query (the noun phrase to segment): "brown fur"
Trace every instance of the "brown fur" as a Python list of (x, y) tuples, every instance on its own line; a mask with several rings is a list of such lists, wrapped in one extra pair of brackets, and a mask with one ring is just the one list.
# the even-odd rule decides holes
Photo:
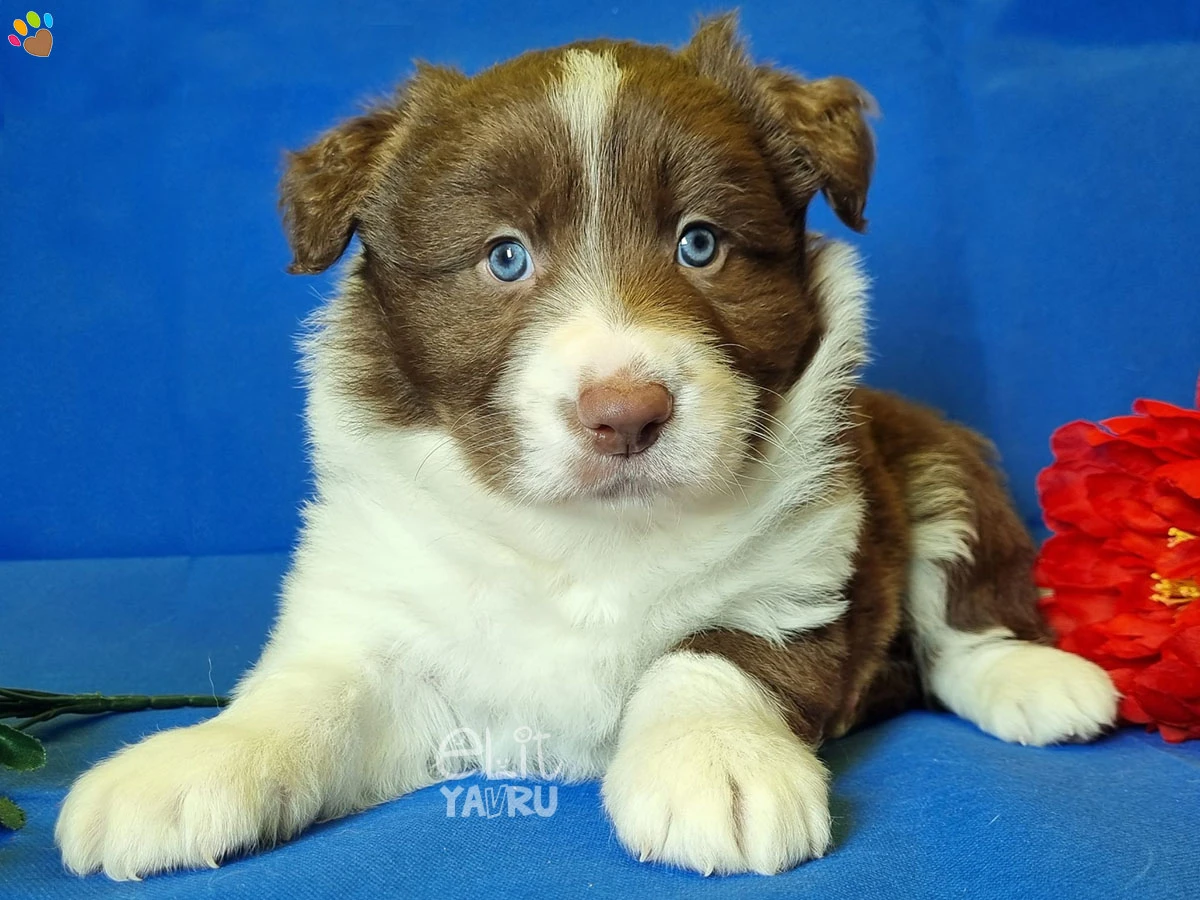
[(1031, 575), (1036, 549), (1013, 506), (996, 465), (996, 453), (991, 443), (969, 429), (946, 421), (933, 412), (894, 395), (864, 391), (860, 395), (860, 407), (870, 419), (875, 440), (884, 452), (884, 464), (901, 472), (909, 486), (907, 503), (910, 519), (914, 522), (955, 513), (966, 517), (978, 536), (973, 545), (974, 564), (953, 566), (948, 601), (948, 621), (952, 627), (966, 631), (981, 631), (999, 624), (1012, 630), (1019, 639), (1046, 641), (1050, 632), (1037, 610), (1037, 593)]
[[(824, 326), (808, 284), (804, 221), (808, 204), (820, 191), (844, 223), (861, 231), (875, 153), (866, 117), (874, 106), (866, 92), (843, 78), (809, 81), (749, 61), (729, 16), (707, 21), (681, 52), (607, 40), (574, 45), (616, 58), (623, 73), (606, 149), (619, 166), (607, 171), (602, 246), (581, 245), (585, 178), (565, 125), (546, 99), (567, 48), (528, 54), (469, 79), (452, 70), (424, 66), (393, 98), (333, 129), (310, 147), (290, 156), (280, 195), (297, 273), (320, 272), (337, 260), (357, 231), (364, 250), (351, 266), (337, 329), (345, 389), (384, 426), (440, 425), (460, 442), (483, 480), (502, 491), (517, 435), (496, 404), (496, 383), (519, 335), (555, 312), (544, 299), (584, 258), (601, 257), (627, 314), (725, 348), (730, 366), (758, 385), (761, 415), (801, 376), (823, 338)], [(1029, 573), (1033, 549), (993, 468), (990, 447), (975, 434), (897, 397), (860, 389), (852, 400), (858, 420), (844, 435), (856, 464), (850, 476), (869, 503), (845, 618), (780, 646), (740, 632), (695, 634), (684, 646), (729, 657), (779, 695), (795, 732), (813, 742), (912, 704), (922, 696), (913, 643), (903, 609), (912, 527), (931, 517), (955, 514), (975, 527), (974, 562), (950, 572), (949, 622), (964, 631), (1005, 625), (1022, 638), (1045, 638)], [(479, 278), (495, 222), (526, 236), (540, 248), (538, 278), (508, 285)], [(720, 264), (692, 272), (665, 265), (684, 214), (719, 223), (723, 249)]]
[(867, 226), (863, 214), (874, 163), (874, 142), (864, 116), (874, 110), (874, 102), (862, 88), (844, 77), (807, 81), (772, 67), (752, 65), (737, 34), (735, 16), (721, 16), (703, 23), (682, 55), (694, 61), (700, 73), (725, 87), (751, 115), (769, 157), (775, 161), (775, 173), (783, 193), (789, 197), (800, 215), (817, 192), (822, 191), (839, 217), (851, 228), (861, 231)]
[(912, 631), (903, 615), (911, 528), (927, 519), (952, 515), (968, 520), (975, 528), (974, 562), (955, 564), (949, 572), (948, 620), (955, 629), (977, 632), (1000, 626), (1024, 640), (1046, 641), (1050, 633), (1037, 608), (1037, 593), (1031, 577), (1033, 544), (1016, 514), (993, 465), (995, 455), (989, 443), (965, 427), (945, 421), (934, 412), (891, 394), (860, 388), (853, 399), (858, 421), (846, 434), (853, 445), (868, 509), (855, 575), (847, 589), (850, 604), (847, 615), (838, 622), (780, 645), (741, 633), (714, 631), (688, 639), (683, 648), (718, 653), (731, 659), (777, 695), (795, 732), (813, 744), (930, 699), (922, 684)]
[[(732, 17), (707, 22), (684, 51), (598, 40), (573, 46), (613, 55), (625, 73), (612, 122), (611, 151), (621, 161), (605, 203), (606, 248), (580, 247), (582, 177), (563, 122), (548, 108), (547, 90), (568, 48), (530, 53), (468, 79), (453, 70), (424, 66), (393, 98), (333, 129), (310, 147), (292, 155), (280, 188), (284, 222), (294, 253), (291, 272), (317, 273), (335, 262), (357, 230), (364, 251), (351, 267), (339, 329), (347, 375), (344, 386), (385, 425), (441, 424), (469, 450), (480, 477), (502, 490), (516, 437), (494, 405), (496, 381), (518, 335), (552, 311), (538, 303), (579, 257), (602, 252), (615, 262), (620, 298), (631, 317), (659, 322), (725, 348), (733, 366), (761, 386), (763, 407), (797, 380), (819, 343), (822, 323), (805, 290), (804, 211), (815, 192), (825, 190), (839, 216), (860, 229), (874, 151), (863, 114), (866, 95), (843, 79), (810, 82), (750, 63), (736, 38)], [(490, 238), (482, 226), (504, 221), (543, 248), (538, 285), (488, 283), (476, 274)], [(688, 272), (665, 268), (683, 213), (719, 221), (727, 254), (719, 266)]]

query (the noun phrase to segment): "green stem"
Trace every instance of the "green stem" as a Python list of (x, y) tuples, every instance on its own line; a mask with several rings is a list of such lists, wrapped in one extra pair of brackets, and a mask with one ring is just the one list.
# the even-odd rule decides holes
[(22, 718), (39, 712), (47, 708), (47, 703), (16, 703), (0, 702), (0, 719), (11, 718)]
[(22, 730), (65, 714), (88, 715), (116, 712), (130, 712), (150, 709), (203, 708), (224, 707), (228, 702), (227, 698), (210, 695), (103, 695), (98, 693), (80, 694), (55, 694), (13, 689), (0, 689), (0, 696), (14, 698), (9, 702), (0, 701), (0, 718), (25, 718), (15, 728)]
[(0, 696), (12, 696), (19, 699), (40, 700), (55, 698), (66, 698), (72, 696), (64, 694), (51, 692), (38, 691), (30, 689), (0, 688)]
[(50, 709), (26, 719), (15, 726), (16, 729), (23, 731), (33, 725), (56, 717), (61, 714), (71, 712), (70, 708), (65, 708)]

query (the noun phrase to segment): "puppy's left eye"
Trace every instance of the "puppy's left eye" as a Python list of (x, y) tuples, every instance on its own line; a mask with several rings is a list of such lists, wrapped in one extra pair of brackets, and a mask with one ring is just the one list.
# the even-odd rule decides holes
[(713, 230), (707, 226), (696, 224), (687, 227), (683, 232), (678, 242), (676, 255), (678, 262), (687, 267), (699, 268), (707, 266), (715, 260), (718, 248), (718, 240)]
[(493, 246), (488, 255), (488, 267), (496, 278), (504, 282), (515, 282), (529, 278), (533, 271), (532, 260), (528, 251), (520, 242), (511, 239), (502, 241)]

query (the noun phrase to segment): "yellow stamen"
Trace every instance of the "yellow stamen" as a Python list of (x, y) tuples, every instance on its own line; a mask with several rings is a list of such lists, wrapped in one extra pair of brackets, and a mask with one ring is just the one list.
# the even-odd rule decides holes
[(1175, 527), (1169, 527), (1168, 534), (1167, 547), (1170, 549), (1175, 547), (1184, 542), (1197, 539), (1195, 535)]
[(1154, 580), (1153, 591), (1151, 599), (1169, 606), (1178, 606), (1186, 604), (1200, 598), (1200, 588), (1195, 579), (1190, 578), (1180, 579), (1166, 579), (1156, 572), (1150, 575)]

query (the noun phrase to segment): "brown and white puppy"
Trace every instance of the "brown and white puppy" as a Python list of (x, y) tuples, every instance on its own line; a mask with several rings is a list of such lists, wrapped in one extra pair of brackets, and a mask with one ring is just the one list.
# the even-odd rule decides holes
[(320, 315), (305, 349), (316, 490), (270, 644), (226, 711), (199, 726), (160, 733), (106, 761), (74, 784), (56, 832), (68, 867), (123, 878), (202, 864), (288, 837), (313, 822), (401, 795), (483, 762), (457, 750), (445, 768), (446, 736), (485, 733), (495, 759), (515, 761), (533, 733), (558, 777), (602, 777), (604, 803), (620, 838), (637, 856), (707, 872), (778, 872), (828, 849), (827, 775), (813, 749), (859, 723), (930, 697), (1002, 739), (1033, 744), (1092, 737), (1114, 721), (1115, 690), (1101, 669), (1048, 646), (1029, 576), (1032, 549), (979, 437), (901, 399), (858, 387), (867, 285), (853, 249), (806, 233), (806, 205), (820, 192), (849, 227), (861, 229), (873, 156), (865, 93), (844, 79), (809, 81), (748, 61), (729, 17), (706, 22), (683, 51), (601, 40), (524, 56), (474, 76), (424, 66), (397, 94), (291, 156), (281, 195), (297, 273), (324, 271), (360, 236), (340, 293)]

